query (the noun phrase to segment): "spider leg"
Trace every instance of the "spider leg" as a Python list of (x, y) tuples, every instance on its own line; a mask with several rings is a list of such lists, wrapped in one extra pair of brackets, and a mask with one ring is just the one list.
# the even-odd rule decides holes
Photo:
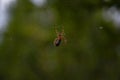
[(55, 44), (57, 40), (57, 39), (56, 37), (53, 43), (55, 46)]
[(61, 35), (62, 33), (62, 38), (65, 44), (67, 43), (67, 39), (65, 37), (64, 27), (62, 27), (62, 31)]
[(63, 36), (62, 36), (64, 43), (67, 44), (67, 39)]
[(55, 31), (58, 36), (59, 33), (57, 29), (55, 25)]
[(65, 35), (64, 28), (63, 26), (62, 29), (62, 35)]

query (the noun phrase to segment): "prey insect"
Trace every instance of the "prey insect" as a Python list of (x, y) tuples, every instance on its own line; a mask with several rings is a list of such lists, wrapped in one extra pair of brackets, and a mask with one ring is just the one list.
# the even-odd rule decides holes
[(65, 45), (67, 41), (65, 37), (64, 38), (65, 35), (63, 27), (61, 32), (59, 32), (56, 28), (55, 26), (55, 31), (57, 35), (57, 38), (54, 40), (54, 44), (56, 47), (60, 45), (62, 41), (64, 41)]

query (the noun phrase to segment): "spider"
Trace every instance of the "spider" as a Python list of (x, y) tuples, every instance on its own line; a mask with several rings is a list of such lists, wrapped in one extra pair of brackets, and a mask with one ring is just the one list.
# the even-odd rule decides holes
[(65, 35), (64, 30), (63, 28), (61, 32), (58, 32), (58, 31), (55, 26), (55, 31), (57, 35), (57, 37), (54, 41), (54, 44), (56, 47), (60, 45), (62, 41), (63, 40), (66, 45), (66, 43), (67, 41), (65, 37), (64, 38)]

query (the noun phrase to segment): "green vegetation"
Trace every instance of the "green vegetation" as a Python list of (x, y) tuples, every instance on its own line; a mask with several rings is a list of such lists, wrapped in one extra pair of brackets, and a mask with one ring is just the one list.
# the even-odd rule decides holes
[[(103, 9), (107, 9), (113, 6), (119, 9), (120, 5), (120, 0), (104, 0), (106, 1), (100, 0), (48, 0), (45, 4), (41, 6), (37, 6), (33, 4), (30, 0), (17, 0), (17, 3), (9, 8), (9, 10), (11, 17), (6, 30), (3, 35), (3, 40), (0, 44), (0, 80), (120, 80), (119, 73), (120, 75), (120, 32), (118, 28), (116, 28), (112, 21), (106, 21), (103, 16)], [(63, 25), (65, 31), (67, 40), (67, 44), (62, 43), (59, 47), (54, 47), (53, 42), (56, 37), (54, 26), (61, 30)]]

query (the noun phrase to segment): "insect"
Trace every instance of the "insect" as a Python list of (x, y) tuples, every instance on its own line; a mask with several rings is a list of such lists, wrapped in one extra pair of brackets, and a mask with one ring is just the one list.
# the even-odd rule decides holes
[(62, 41), (64, 41), (65, 45), (67, 41), (65, 37), (64, 38), (65, 35), (64, 30), (63, 28), (61, 32), (58, 32), (58, 31), (55, 26), (55, 31), (57, 35), (57, 37), (54, 41), (54, 44), (56, 47), (60, 45)]

